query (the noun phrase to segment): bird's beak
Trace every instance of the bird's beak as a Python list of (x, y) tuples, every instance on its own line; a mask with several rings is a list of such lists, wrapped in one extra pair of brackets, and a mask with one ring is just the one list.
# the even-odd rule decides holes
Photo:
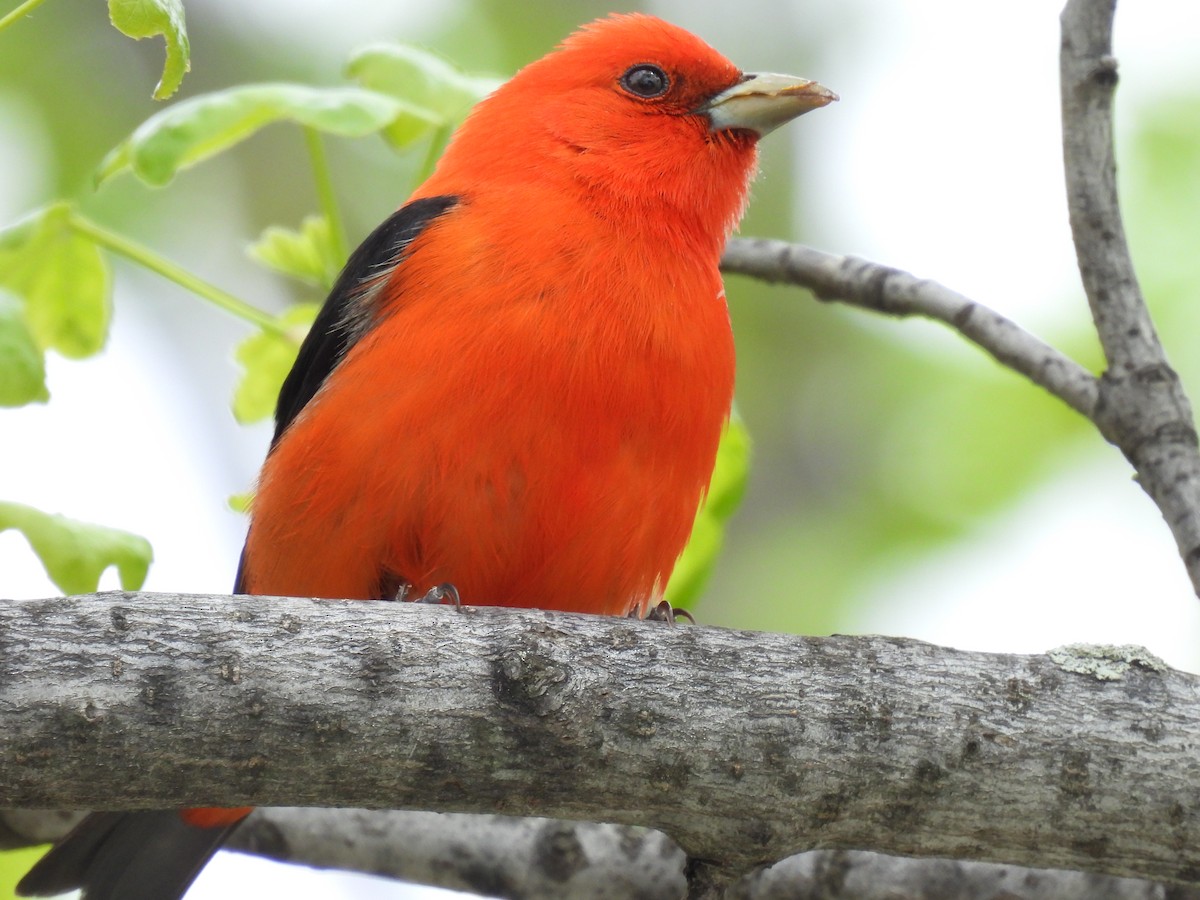
[(798, 116), (839, 99), (837, 95), (816, 82), (793, 76), (770, 73), (748, 73), (736, 84), (714, 97), (698, 111), (708, 113), (712, 131), (727, 129), (741, 129), (753, 131), (762, 136)]

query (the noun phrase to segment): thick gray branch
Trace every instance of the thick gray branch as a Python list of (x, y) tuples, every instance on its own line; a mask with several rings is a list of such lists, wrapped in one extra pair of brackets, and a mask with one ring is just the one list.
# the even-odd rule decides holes
[(721, 262), (723, 271), (809, 288), (820, 299), (841, 302), (894, 316), (921, 316), (943, 322), (991, 354), (996, 360), (1031, 380), (1091, 419), (1098, 394), (1097, 379), (1080, 365), (998, 313), (934, 281), (919, 278), (901, 270), (849, 256), (830, 254), (810, 247), (769, 239), (732, 239)]
[(285, 599), (112, 594), (0, 603), (0, 807), (127, 808), (191, 805), (344, 806), (531, 815), (647, 826), (669, 834), (689, 854), (692, 883), (715, 882), (811, 848), (867, 848), (895, 854), (975, 859), (1185, 882), (1200, 879), (1200, 761), (1193, 736), (1200, 731), (1200, 681), (1132, 651), (1091, 660), (1077, 651), (1042, 657), (974, 654), (886, 638), (810, 638), (527, 611)]

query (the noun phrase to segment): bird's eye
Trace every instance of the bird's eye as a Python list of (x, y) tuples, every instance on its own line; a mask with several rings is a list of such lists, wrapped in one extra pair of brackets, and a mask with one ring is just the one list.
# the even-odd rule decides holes
[(649, 64), (639, 64), (629, 69), (620, 79), (620, 84), (627, 92), (642, 98), (653, 98), (661, 96), (666, 93), (670, 85), (670, 80), (664, 71), (657, 66)]

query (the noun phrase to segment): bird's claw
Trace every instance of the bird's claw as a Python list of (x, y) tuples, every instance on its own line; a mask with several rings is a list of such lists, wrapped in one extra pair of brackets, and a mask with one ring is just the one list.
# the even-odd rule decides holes
[(446, 604), (457, 608), (463, 605), (457, 588), (452, 583), (443, 583), (430, 589), (420, 598), (413, 602), (436, 605)]
[[(647, 611), (642, 618), (648, 621), (656, 621), (671, 624), (678, 624), (679, 620), (686, 619), (690, 624), (695, 625), (696, 621), (694, 617), (688, 610), (678, 607), (673, 607), (667, 600), (663, 600)], [(637, 612), (633, 611), (629, 615), (636, 618)]]
[(446, 604), (457, 608), (462, 606), (460, 595), (456, 587), (450, 583), (443, 583), (432, 588), (419, 598), (409, 597), (413, 586), (407, 582), (402, 582), (393, 595), (389, 599), (396, 602), (406, 602), (436, 605)]

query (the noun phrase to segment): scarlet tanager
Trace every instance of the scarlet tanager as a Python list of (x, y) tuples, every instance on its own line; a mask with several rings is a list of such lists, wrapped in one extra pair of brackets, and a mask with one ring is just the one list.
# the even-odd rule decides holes
[[(621, 14), (587, 25), (481, 102), (460, 128), (430, 178), (353, 253), (314, 324), (278, 397), (275, 436), (260, 478), (235, 590), (243, 593), (331, 598), (412, 599), (452, 584), (464, 602), (639, 616), (659, 601), (708, 485), (734, 388), (734, 344), (718, 262), (725, 242), (743, 212), (761, 135), (837, 98), (814, 81), (774, 74), (745, 74), (694, 35), (651, 16)], [(44, 896), (82, 887), (86, 900), (175, 900), (249, 809), (241, 809), (94, 813), (34, 867), (18, 887), (23, 896)]]

